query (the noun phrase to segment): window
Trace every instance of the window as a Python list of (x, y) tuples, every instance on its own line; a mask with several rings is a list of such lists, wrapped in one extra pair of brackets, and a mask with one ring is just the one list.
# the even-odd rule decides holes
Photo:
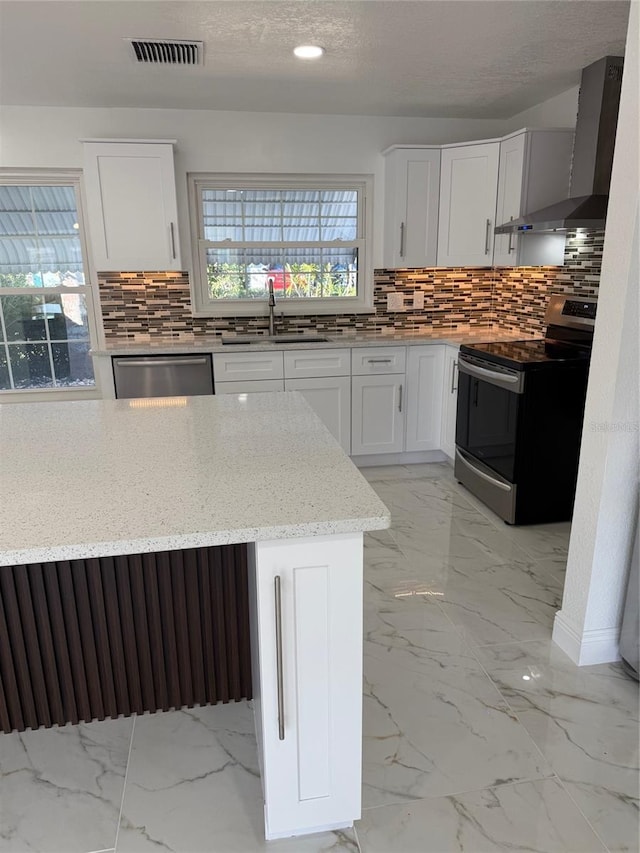
[(0, 186), (0, 392), (80, 388), (95, 386), (90, 347), (91, 290), (86, 282), (78, 199), (78, 178), (67, 177), (65, 181), (12, 180), (2, 176)]
[(372, 273), (368, 260), (366, 223), (370, 221), (371, 179), (366, 176), (260, 176), (190, 175), (195, 274), (194, 289), (196, 313), (217, 316), (265, 314), (269, 285), (273, 287), (278, 305), (277, 311), (289, 314), (348, 313), (372, 310)]

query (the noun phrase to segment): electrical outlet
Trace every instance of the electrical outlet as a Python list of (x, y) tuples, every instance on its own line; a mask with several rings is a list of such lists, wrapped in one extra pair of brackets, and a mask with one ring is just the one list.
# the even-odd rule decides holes
[(413, 309), (424, 309), (424, 291), (420, 290), (415, 290), (413, 293), (413, 298), (412, 305)]
[(402, 292), (391, 292), (387, 294), (387, 311), (404, 311), (404, 298)]

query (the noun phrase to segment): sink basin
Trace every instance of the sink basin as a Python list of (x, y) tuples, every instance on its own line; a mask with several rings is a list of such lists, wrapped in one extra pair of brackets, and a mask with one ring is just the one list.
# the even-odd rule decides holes
[(324, 343), (329, 342), (328, 338), (322, 336), (312, 335), (280, 335), (270, 336), (269, 340), (274, 343), (293, 343), (297, 344), (318, 343)]
[(330, 342), (328, 338), (322, 336), (312, 335), (300, 335), (293, 334), (289, 335), (279, 335), (269, 336), (265, 335), (259, 336), (250, 336), (222, 337), (221, 341), (223, 345), (239, 345), (262, 344), (310, 344), (325, 343)]

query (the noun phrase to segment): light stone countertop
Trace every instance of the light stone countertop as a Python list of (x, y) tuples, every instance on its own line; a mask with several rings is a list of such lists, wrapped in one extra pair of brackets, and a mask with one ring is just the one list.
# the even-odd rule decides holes
[(284, 392), (265, 394), (6, 404), (0, 404), (0, 565), (82, 558), (381, 529), (390, 526), (389, 512), (300, 394)]
[[(540, 336), (506, 331), (496, 326), (487, 326), (463, 331), (436, 329), (419, 331), (411, 330), (386, 330), (382, 333), (365, 332), (337, 334), (320, 332), (310, 329), (308, 335), (320, 335), (327, 338), (328, 342), (303, 344), (308, 349), (324, 348), (331, 349), (340, 348), (397, 345), (449, 344), (456, 346), (465, 343), (527, 339)], [(278, 341), (260, 343), (224, 345), (220, 337), (213, 336), (204, 338), (181, 340), (174, 338), (155, 339), (151, 342), (108, 342), (105, 347), (93, 349), (91, 354), (99, 356), (174, 354), (259, 351), (294, 350), (302, 345), (298, 342), (286, 343)], [(305, 341), (303, 333), (300, 340)]]

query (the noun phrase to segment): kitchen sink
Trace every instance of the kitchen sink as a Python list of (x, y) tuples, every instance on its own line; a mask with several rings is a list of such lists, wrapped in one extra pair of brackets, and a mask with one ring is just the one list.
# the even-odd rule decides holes
[(250, 336), (222, 337), (221, 341), (223, 345), (277, 344), (310, 344), (325, 343), (330, 342), (328, 338), (322, 336), (312, 335), (293, 335), (278, 335), (270, 336), (266, 335), (256, 336)]

